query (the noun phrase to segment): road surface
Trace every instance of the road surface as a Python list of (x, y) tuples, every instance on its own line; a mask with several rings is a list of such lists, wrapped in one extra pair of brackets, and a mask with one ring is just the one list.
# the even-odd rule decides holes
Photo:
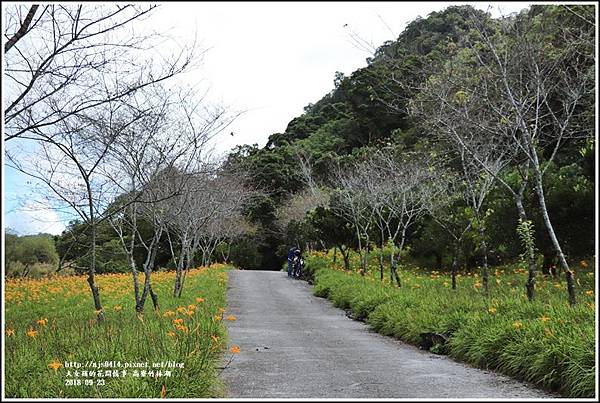
[(229, 275), (228, 303), (226, 315), (236, 315), (237, 321), (227, 321), (230, 345), (238, 345), (241, 350), (225, 368), (221, 375), (226, 387), (226, 397), (233, 398), (519, 398), (550, 398), (554, 396), (504, 376), (470, 367), (446, 357), (433, 354), (369, 330), (365, 324), (347, 318), (344, 311), (334, 307), (329, 301), (312, 295), (312, 287), (305, 282), (287, 278), (287, 273), (268, 271), (246, 271), (232, 270)]

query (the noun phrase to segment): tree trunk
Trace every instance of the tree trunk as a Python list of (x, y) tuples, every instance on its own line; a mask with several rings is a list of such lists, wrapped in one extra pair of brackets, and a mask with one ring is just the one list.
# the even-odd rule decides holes
[(381, 241), (380, 246), (381, 244), (380, 255), (379, 263), (380, 267), (380, 281), (383, 282), (384, 276), (384, 249), (385, 245), (384, 240), (384, 235), (382, 230), (381, 237)]
[(95, 281), (96, 252), (96, 225), (95, 221), (93, 217), (93, 211), (91, 206), (90, 208), (90, 212), (91, 220), (90, 218), (91, 228), (92, 234), (91, 235), (92, 251), (91, 252), (92, 258), (90, 266), (88, 270), (88, 276), (87, 281), (90, 287), (92, 293), (93, 299), (98, 321), (101, 322), (104, 320), (104, 314), (100, 299), (99, 290)]
[(143, 291), (138, 304), (136, 306), (136, 312), (140, 315), (143, 311), (146, 299), (148, 294), (150, 294), (154, 304), (156, 310), (158, 306), (158, 300), (156, 295), (152, 296), (153, 292), (151, 289), (151, 275), (154, 264), (157, 249), (157, 245), (159, 240), (162, 233), (162, 229), (157, 233), (155, 233), (149, 248), (148, 249), (148, 254), (143, 266), (144, 274), (145, 275)]
[(534, 163), (536, 170), (536, 190), (544, 222), (549, 235), (557, 255), (560, 266), (565, 275), (567, 283), (568, 299), (570, 305), (572, 306), (576, 304), (576, 298), (574, 286), (574, 277), (573, 273), (570, 269), (563, 253), (559, 242), (554, 230), (548, 213), (544, 195), (543, 184), (543, 178), (538, 166)]
[(350, 250), (348, 246), (347, 248), (346, 246), (345, 251), (341, 246), (340, 249), (343, 259), (344, 263), (344, 267), (346, 271), (350, 271), (349, 256)]
[(457, 272), (458, 268), (458, 252), (455, 247), (453, 258), (451, 271), (452, 289), (454, 290), (457, 288), (456, 277)]
[(175, 297), (179, 296), (181, 292), (183, 267), (185, 258), (185, 250), (187, 247), (187, 236), (182, 237), (180, 257), (177, 263), (173, 294)]
[(158, 298), (157, 294), (153, 291), (151, 284), (149, 284), (149, 291), (153, 304), (153, 306), (154, 310), (159, 311), (160, 309)]
[(489, 291), (489, 285), (488, 287), (489, 281), (488, 261), (487, 252), (487, 244), (485, 238), (485, 228), (482, 224), (480, 227), (481, 244), (481, 248), (483, 255), (483, 261), (482, 276), (483, 286), (486, 293), (490, 292)]

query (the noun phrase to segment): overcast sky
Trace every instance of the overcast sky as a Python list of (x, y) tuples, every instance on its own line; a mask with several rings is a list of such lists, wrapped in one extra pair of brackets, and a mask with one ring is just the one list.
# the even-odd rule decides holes
[[(195, 35), (201, 42), (201, 48), (208, 50), (201, 67), (178, 78), (181, 82), (192, 85), (210, 86), (209, 98), (212, 102), (228, 105), (232, 110), (246, 110), (223, 134), (216, 138), (215, 147), (219, 153), (225, 153), (238, 144), (256, 144), (264, 146), (270, 134), (284, 131), (289, 121), (303, 112), (303, 107), (318, 100), (333, 88), (334, 72), (340, 71), (348, 75), (358, 68), (366, 66), (366, 60), (371, 54), (352, 40), (353, 34), (377, 47), (387, 40), (396, 39), (410, 21), (455, 4), (471, 4), (478, 8), (490, 11), (493, 16), (519, 11), (528, 6), (527, 2), (354, 2), (263, 3), (182, 2), (162, 4), (144, 24), (160, 32), (168, 31), (183, 42), (190, 42)], [(4, 169), (4, 215), (3, 226), (13, 228), (21, 235), (42, 232), (58, 234), (65, 228), (57, 212), (48, 209), (32, 208), (33, 202), (26, 202), (23, 209), (26, 177), (10, 169)]]

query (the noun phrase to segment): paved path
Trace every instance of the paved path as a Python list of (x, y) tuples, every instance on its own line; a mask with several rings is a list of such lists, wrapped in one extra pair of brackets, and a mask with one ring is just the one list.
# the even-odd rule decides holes
[(522, 383), (503, 376), (469, 367), (445, 357), (436, 355), (370, 331), (365, 324), (347, 318), (344, 311), (334, 307), (329, 301), (312, 295), (311, 286), (302, 281), (287, 278), (287, 273), (260, 271), (230, 271), (227, 312), (238, 317), (236, 321), (226, 321), (231, 343), (239, 345), (241, 350), (221, 374), (226, 386), (226, 397), (267, 398), (548, 398), (553, 396), (527, 386)]

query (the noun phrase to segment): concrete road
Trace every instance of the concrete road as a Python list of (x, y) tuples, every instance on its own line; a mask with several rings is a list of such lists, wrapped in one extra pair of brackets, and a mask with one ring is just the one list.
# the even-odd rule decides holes
[(221, 374), (226, 387), (226, 397), (233, 398), (520, 398), (550, 398), (555, 397), (520, 382), (488, 371), (483, 371), (425, 351), (371, 331), (365, 324), (347, 318), (344, 311), (334, 307), (329, 301), (312, 295), (312, 287), (305, 282), (287, 278), (287, 273), (260, 271), (231, 271), (229, 275), (228, 303), (226, 315), (232, 314), (237, 317), (237, 321), (226, 321), (231, 345), (238, 344), (241, 350), (226, 367)]

